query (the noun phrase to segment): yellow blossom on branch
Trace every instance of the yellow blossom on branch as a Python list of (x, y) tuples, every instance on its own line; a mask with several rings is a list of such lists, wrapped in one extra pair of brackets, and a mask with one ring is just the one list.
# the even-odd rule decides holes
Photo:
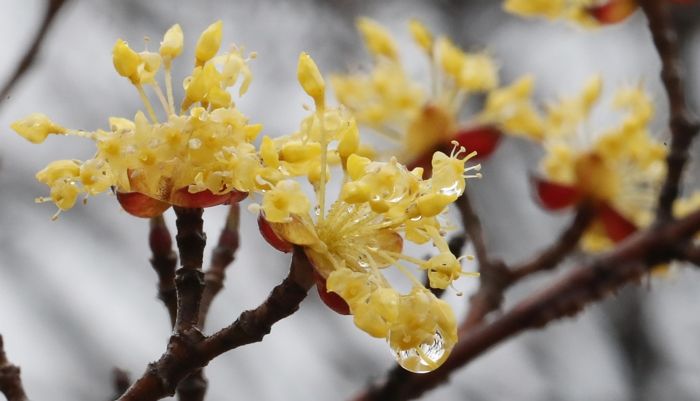
[(593, 27), (606, 24), (612, 24), (622, 21), (635, 12), (638, 7), (637, 0), (506, 0), (503, 7), (506, 11), (528, 17), (543, 17), (551, 20), (560, 19), (566, 19), (586, 27)]
[[(501, 130), (537, 139), (541, 136), (541, 123), (533, 112), (529, 97), (532, 91), (517, 82), (515, 91), (505, 88), (499, 90), (498, 67), (487, 53), (466, 53), (444, 36), (436, 37), (418, 20), (410, 20), (409, 27), (413, 39), (427, 57), (431, 73), (430, 84), (424, 86), (410, 78), (399, 57), (396, 45), (387, 30), (376, 22), (362, 17), (357, 24), (368, 50), (373, 57), (373, 66), (370, 72), (332, 76), (330, 81), (339, 101), (353, 112), (359, 123), (398, 143), (401, 162), (430, 169), (432, 154), (438, 150), (448, 153), (452, 146), (451, 141), (456, 140), (470, 151), (476, 151), (479, 157), (488, 156), (495, 148), (501, 136)], [(466, 122), (460, 116), (468, 96), (480, 93), (487, 93), (489, 107)]]
[(544, 176), (536, 181), (538, 195), (544, 207), (553, 211), (583, 202), (593, 203), (597, 212), (597, 218), (586, 233), (583, 242), (584, 248), (591, 250), (605, 249), (615, 242), (621, 241), (639, 228), (651, 223), (652, 213), (661, 183), (665, 176), (666, 147), (652, 137), (648, 126), (653, 116), (653, 103), (647, 94), (639, 87), (630, 87), (617, 90), (613, 106), (625, 114), (618, 124), (602, 132), (592, 133), (586, 123), (599, 100), (602, 90), (602, 80), (597, 77), (590, 80), (578, 96), (563, 98), (547, 107), (544, 118), (547, 134), (544, 141), (546, 153), (541, 165)]
[[(451, 254), (444, 236), (447, 228), (440, 214), (464, 192), (471, 168), (464, 163), (473, 156), (457, 145), (451, 154), (436, 153), (432, 161), (433, 173), (432, 178), (423, 178), (423, 169), (410, 170), (394, 158), (387, 162), (379, 162), (367, 157), (359, 140), (355, 119), (346, 109), (326, 106), (322, 77), (312, 59), (305, 53), (299, 59), (298, 76), (301, 85), (317, 106), (293, 134), (273, 139), (265, 137), (261, 149), (264, 168), (260, 177), (263, 194), (261, 203), (251, 208), (260, 212), (259, 225), (264, 237), (279, 250), (290, 251), (293, 245), (302, 247), (316, 271), (319, 294), (330, 307), (339, 312), (352, 314), (357, 327), (374, 337), (386, 339), (400, 365), (414, 373), (435, 370), (446, 359), (457, 339), (456, 320), (448, 304), (436, 298), (411, 272), (408, 266), (412, 265), (428, 273), (431, 286), (444, 289), (461, 276), (475, 274), (462, 271), (460, 259)], [(432, 243), (439, 254), (426, 262), (403, 253), (404, 240), (421, 244)], [(406, 294), (400, 294), (382, 273), (390, 266), (397, 268), (411, 281), (412, 289)], [(334, 163), (342, 170), (342, 185), (337, 196), (330, 196), (326, 183), (330, 178)], [(316, 199), (312, 202), (302, 190), (299, 178), (309, 182)]]
[[(183, 83), (185, 95), (180, 108), (175, 107), (171, 74), (172, 61), (181, 54), (183, 47), (183, 32), (178, 24), (166, 31), (158, 52), (136, 52), (123, 40), (118, 40), (113, 47), (113, 62), (117, 73), (126, 78), (134, 85), (146, 109), (146, 114), (138, 111), (133, 119), (111, 117), (108, 130), (85, 131), (68, 129), (55, 124), (43, 114), (33, 114), (14, 123), (12, 129), (35, 144), (42, 142), (51, 134), (80, 136), (94, 141), (97, 149), (94, 157), (85, 161), (65, 160), (52, 163), (36, 175), (37, 179), (51, 188), (50, 197), (38, 200), (55, 202), (60, 211), (70, 209), (81, 194), (92, 196), (113, 188), (123, 206), (128, 212), (141, 217), (150, 217), (161, 213), (171, 205), (187, 207), (205, 207), (239, 200), (256, 187), (256, 177), (262, 167), (257, 151), (252, 143), (262, 128), (259, 124), (249, 124), (247, 119), (234, 105), (227, 89), (239, 83), (239, 95), (245, 94), (252, 77), (247, 64), (253, 55), (245, 57), (241, 49), (234, 47), (218, 56), (223, 26), (220, 21), (213, 24), (202, 33), (195, 50), (195, 68)], [(161, 121), (146, 92), (148, 86), (163, 110)], [(156, 75), (162, 71), (164, 76), (165, 92), (161, 88)]]

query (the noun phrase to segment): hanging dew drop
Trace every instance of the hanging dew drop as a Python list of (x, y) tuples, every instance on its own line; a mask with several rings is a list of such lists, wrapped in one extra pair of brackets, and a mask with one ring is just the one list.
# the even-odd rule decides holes
[(441, 332), (438, 329), (433, 336), (432, 341), (428, 341), (415, 348), (404, 350), (392, 347), (392, 353), (397, 363), (403, 368), (414, 373), (426, 373), (434, 370), (443, 364), (449, 355), (454, 345), (454, 342), (447, 342)]

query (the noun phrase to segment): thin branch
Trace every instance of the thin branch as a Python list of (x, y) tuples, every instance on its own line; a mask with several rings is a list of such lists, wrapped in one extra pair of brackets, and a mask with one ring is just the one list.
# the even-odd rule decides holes
[(677, 244), (686, 241), (700, 229), (700, 210), (681, 220), (669, 222), (643, 231), (626, 240), (612, 251), (597, 258), (569, 273), (548, 287), (522, 301), (509, 311), (490, 323), (473, 327), (469, 330), (460, 330), (461, 337), (445, 364), (433, 372), (421, 375), (411, 374), (408, 380), (404, 380), (401, 386), (385, 392), (383, 387), (375, 387), (373, 392), (362, 393), (355, 401), (381, 400), (386, 401), (414, 399), (447, 380), (450, 374), (494, 346), (526, 330), (545, 326), (549, 322), (566, 317), (571, 317), (582, 311), (585, 306), (612, 294), (621, 287), (629, 283), (638, 282), (654, 265), (667, 262), (678, 256), (675, 251)]
[(114, 400), (120, 397), (129, 387), (131, 383), (131, 380), (128, 372), (118, 368), (114, 368), (112, 372), (112, 382), (113, 386), (114, 394), (109, 400)]
[(234, 203), (230, 207), (225, 226), (222, 230), (217, 245), (212, 252), (212, 257), (211, 264), (205, 275), (205, 288), (200, 308), (199, 327), (204, 328), (207, 315), (212, 302), (224, 286), (227, 268), (234, 260), (235, 254), (239, 246), (240, 238), (239, 231), (240, 211), (240, 207), (238, 203)]
[(28, 399), (25, 393), (21, 379), (21, 375), (20, 368), (10, 362), (7, 358), (4, 348), (4, 344), (2, 336), (0, 334), (0, 391), (4, 394), (8, 401), (27, 401)]
[(472, 205), (467, 192), (460, 196), (455, 203), (459, 210), (462, 218), (462, 225), (469, 239), (473, 244), (477, 260), (481, 266), (488, 265), (488, 254), (483, 232), (482, 224)]
[(667, 159), (667, 176), (660, 193), (657, 214), (657, 220), (668, 220), (672, 218), (672, 206), (679, 193), (679, 188), (683, 171), (688, 159), (688, 150), (700, 127), (697, 118), (690, 111), (687, 106), (684, 88), (682, 65), (680, 58), (676, 32), (673, 26), (670, 13), (669, 2), (660, 0), (640, 0), (639, 3), (647, 17), (653, 40), (660, 57), (662, 65), (661, 76), (668, 97), (670, 108), (670, 127), (672, 136), (670, 148)]
[(511, 272), (513, 281), (517, 281), (529, 275), (540, 271), (549, 270), (555, 267), (576, 248), (582, 236), (590, 224), (594, 217), (595, 211), (592, 205), (586, 203), (579, 206), (576, 213), (575, 217), (569, 226), (563, 231), (555, 242), (551, 246), (544, 250), (531, 260), (520, 265), (512, 267)]
[[(198, 327), (202, 330), (205, 326), (206, 320), (212, 302), (223, 287), (227, 268), (233, 261), (240, 242), (239, 230), (240, 212), (240, 207), (237, 202), (230, 206), (226, 222), (219, 237), (218, 244), (213, 250), (211, 264), (204, 277), (205, 286), (200, 307)], [(180, 383), (177, 389), (178, 399), (182, 401), (200, 401), (204, 400), (208, 385), (208, 381), (204, 375), (203, 369), (200, 369), (191, 374)]]
[(204, 287), (204, 273), (202, 272), (203, 254), (206, 243), (206, 236), (203, 230), (203, 222), (202, 218), (203, 208), (185, 208), (175, 207), (177, 232), (176, 238), (182, 266), (176, 271), (175, 282), (177, 294), (177, 315), (174, 329), (178, 333), (183, 333), (198, 326), (200, 305)]
[(158, 297), (163, 303), (168, 311), (171, 323), (171, 328), (175, 324), (177, 305), (177, 301), (175, 283), (175, 272), (177, 264), (177, 255), (172, 247), (172, 237), (162, 216), (150, 218), (149, 243), (152, 255), (150, 262), (159, 279), (158, 284)]
[(52, 23), (60, 10), (67, 2), (67, 0), (48, 0), (46, 10), (42, 21), (29, 47), (26, 51), (12, 74), (0, 91), (0, 104), (8, 96), (13, 88), (30, 68), (33, 64)]
[(151, 363), (142, 377), (131, 386), (118, 401), (154, 401), (173, 394), (179, 382), (193, 372), (205, 366), (213, 359), (226, 352), (250, 343), (261, 341), (264, 336), (269, 333), (273, 324), (295, 312), (314, 283), (313, 271), (302, 249), (296, 248), (293, 256), (289, 274), (281, 284), (275, 287), (267, 299), (256, 309), (243, 312), (234, 323), (209, 337), (205, 337), (194, 327), (184, 332), (176, 332), (171, 337), (166, 351), (157, 362)]

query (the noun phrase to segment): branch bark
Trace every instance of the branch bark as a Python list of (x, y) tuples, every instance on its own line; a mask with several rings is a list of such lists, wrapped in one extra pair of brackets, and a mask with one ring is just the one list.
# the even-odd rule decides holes
[(67, 0), (48, 0), (46, 10), (42, 21), (29, 47), (26, 51), (12, 74), (0, 91), (0, 103), (8, 96), (14, 87), (33, 64), (52, 23), (60, 10), (67, 2)]
[(172, 238), (167, 226), (162, 215), (150, 219), (149, 226), (149, 244), (152, 255), (150, 259), (151, 264), (158, 277), (158, 297), (163, 303), (168, 311), (172, 328), (174, 328), (177, 310), (177, 300), (175, 284), (175, 272), (177, 265), (177, 255), (172, 247)]
[(204, 273), (202, 272), (203, 254), (206, 243), (206, 236), (203, 230), (203, 222), (202, 218), (203, 208), (187, 208), (173, 207), (177, 217), (176, 221), (177, 231), (176, 239), (182, 266), (176, 271), (175, 282), (177, 297), (177, 311), (174, 329), (176, 333), (184, 333), (193, 329), (198, 330), (199, 312), (201, 300), (204, 289)]
[(261, 341), (264, 336), (269, 333), (273, 324), (295, 312), (314, 283), (313, 271), (302, 249), (297, 248), (294, 252), (289, 274), (281, 284), (274, 288), (266, 300), (255, 309), (243, 312), (234, 323), (209, 337), (204, 337), (195, 326), (183, 332), (175, 332), (171, 337), (166, 351), (158, 361), (150, 364), (141, 378), (136, 381), (118, 401), (154, 401), (173, 394), (179, 382), (196, 370), (204, 367), (213, 359), (226, 352), (250, 343)]
[(0, 334), (0, 391), (4, 394), (8, 401), (28, 401), (22, 382), (20, 368), (10, 362), (7, 358), (4, 348), (4, 342), (2, 337)]
[[(207, 317), (211, 304), (224, 285), (226, 270), (233, 261), (240, 242), (239, 230), (240, 212), (240, 207), (237, 202), (230, 206), (226, 222), (219, 237), (218, 244), (213, 250), (211, 264), (204, 276), (205, 286), (200, 307), (198, 327), (204, 329)], [(208, 382), (202, 368), (191, 374), (180, 383), (177, 389), (178, 399), (182, 401), (203, 401), (208, 387)]]
[(700, 127), (697, 117), (689, 111), (686, 101), (683, 79), (683, 69), (679, 54), (677, 35), (672, 23), (669, 2), (660, 0), (639, 0), (640, 5), (647, 17), (653, 41), (660, 57), (662, 65), (661, 76), (668, 98), (670, 109), (670, 128), (672, 136), (670, 148), (667, 160), (667, 176), (660, 193), (657, 214), (657, 220), (668, 220), (672, 218), (672, 209), (673, 203), (678, 196), (683, 171), (688, 159), (688, 150)]

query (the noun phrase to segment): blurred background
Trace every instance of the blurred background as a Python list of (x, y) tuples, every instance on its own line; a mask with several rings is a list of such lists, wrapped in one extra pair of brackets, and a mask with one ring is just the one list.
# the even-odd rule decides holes
[[(644, 17), (638, 13), (623, 24), (590, 32), (564, 24), (516, 18), (501, 11), (499, 1), (372, 1), (256, 0), (146, 1), (72, 0), (60, 11), (32, 68), (0, 104), (0, 327), (10, 359), (21, 366), (26, 389), (34, 400), (106, 400), (112, 395), (111, 370), (116, 366), (138, 377), (149, 362), (161, 356), (170, 331), (166, 313), (156, 296), (156, 276), (148, 264), (147, 222), (121, 212), (113, 196), (98, 196), (51, 221), (54, 206), (32, 202), (47, 191), (33, 176), (52, 159), (91, 157), (95, 145), (77, 138), (50, 138), (41, 146), (31, 144), (9, 130), (11, 122), (32, 112), (42, 111), (64, 126), (88, 129), (106, 127), (108, 116), (131, 117), (142, 106), (132, 86), (112, 70), (111, 49), (116, 38), (123, 38), (139, 51), (143, 36), (150, 36), (155, 50), (163, 32), (175, 22), (182, 24), (186, 40), (184, 60), (190, 59), (196, 38), (205, 27), (219, 18), (224, 21), (224, 43), (235, 43), (259, 54), (251, 65), (255, 78), (247, 95), (236, 103), (252, 122), (261, 122), (270, 136), (294, 131), (305, 112), (301, 105), (309, 102), (296, 83), (297, 53), (308, 50), (325, 73), (346, 71), (370, 62), (353, 26), (356, 16), (370, 16), (388, 27), (399, 43), (404, 62), (416, 76), (425, 76), (424, 59), (410, 40), (406, 24), (410, 17), (419, 17), (435, 33), (449, 35), (466, 50), (486, 50), (500, 62), (503, 84), (529, 73), (536, 78), (536, 98), (543, 100), (574, 92), (594, 73), (603, 74), (608, 92), (618, 86), (643, 82), (657, 101), (656, 133), (665, 139), (667, 108), (658, 76), (660, 64), (652, 46)], [(700, 274), (690, 269), (675, 269), (671, 274), (622, 291), (615, 298), (589, 308), (582, 315), (525, 334), (495, 348), (455, 374), (450, 383), (424, 396), (425, 400), (692, 400), (700, 398)], [(394, 365), (387, 346), (356, 329), (350, 319), (327, 310), (313, 290), (297, 314), (277, 324), (264, 342), (240, 348), (213, 361), (207, 369), (210, 400), (344, 400)], [(538, 147), (509, 138), (483, 166), (485, 178), (471, 185), (471, 194), (483, 219), (490, 251), (510, 262), (523, 258), (549, 243), (572, 216), (544, 214), (531, 199), (527, 178), (541, 155)], [(286, 274), (290, 257), (274, 252), (260, 239), (253, 214), (242, 212), (242, 243), (223, 291), (211, 309), (208, 332), (228, 324), (244, 310), (258, 305)], [(10, 76), (39, 26), (46, 6), (45, 0), (0, 0), (0, 81)], [(700, 92), (698, 11), (695, 6), (678, 15), (692, 106)], [(214, 244), (225, 219), (226, 207), (215, 207), (204, 212), (210, 245)], [(469, 293), (477, 286), (477, 280), (462, 279), (457, 286), (466, 296), (446, 295), (460, 317), (464, 313)], [(553, 278), (536, 276), (507, 294), (507, 306)], [(189, 62), (175, 63), (174, 78), (179, 81), (188, 72)], [(690, 169), (689, 179), (697, 184), (697, 164)]]

